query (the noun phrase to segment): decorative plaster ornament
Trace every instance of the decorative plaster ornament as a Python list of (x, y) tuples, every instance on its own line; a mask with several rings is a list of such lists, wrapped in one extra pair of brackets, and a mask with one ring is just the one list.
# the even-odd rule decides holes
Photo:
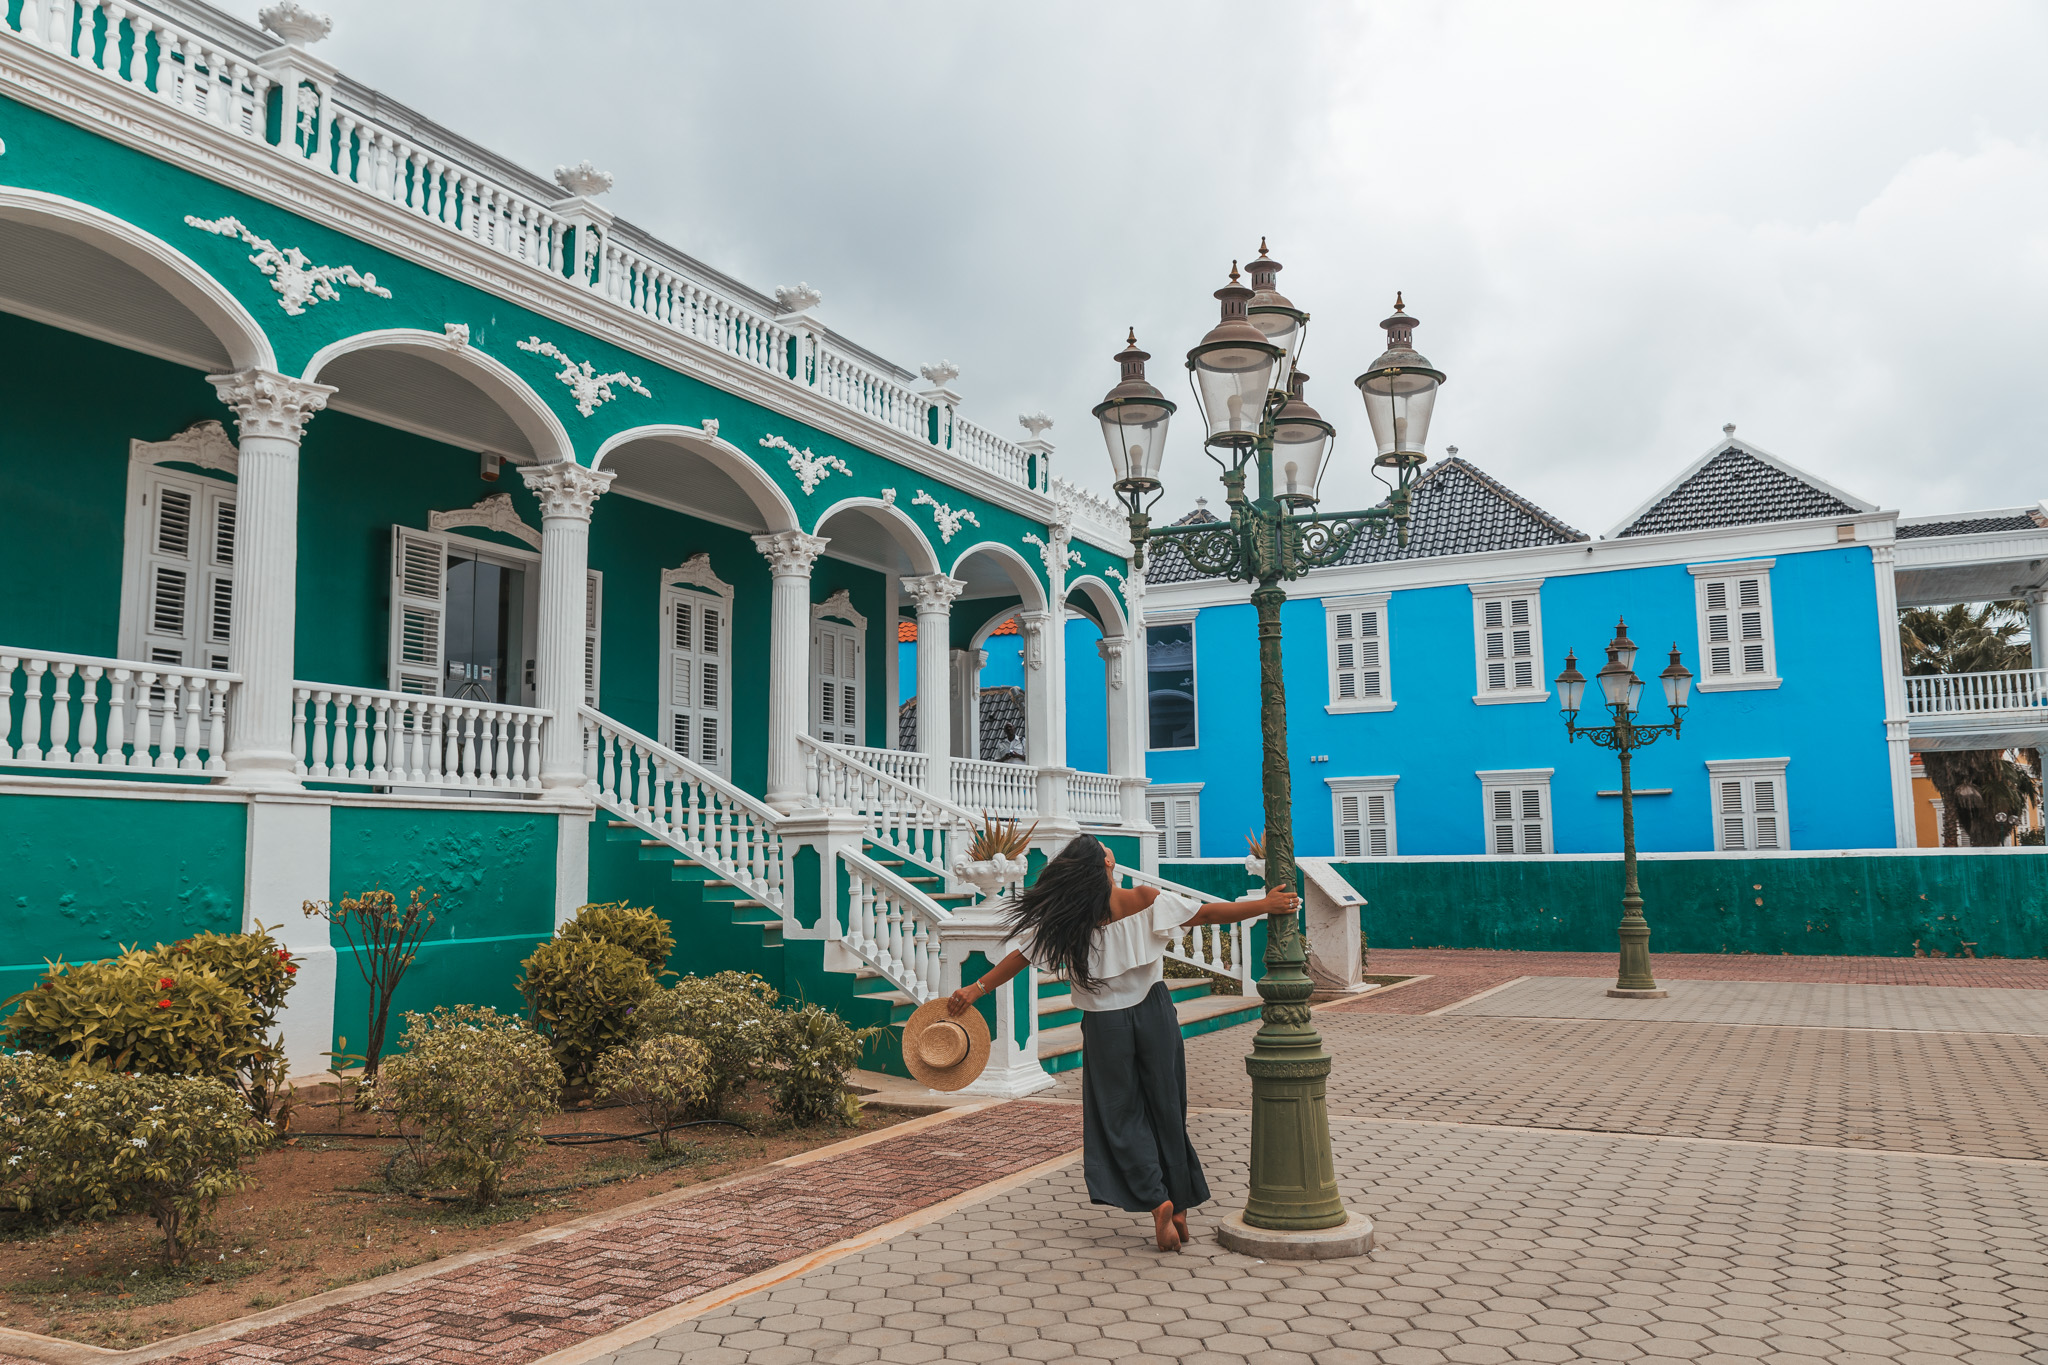
[(194, 423), (166, 440), (158, 442), (131, 441), (131, 459), (143, 464), (182, 463), (233, 474), (239, 473), (239, 452), (222, 424), (216, 420), (208, 419)]
[(718, 436), (720, 424), (717, 419), (705, 419), (699, 424), (705, 437), (714, 439)]
[(590, 469), (566, 460), (543, 465), (521, 467), (519, 471), (522, 479), (539, 500), (543, 517), (567, 517), (588, 521), (596, 498), (606, 490), (616, 476), (615, 471)]
[(882, 489), (882, 501), (884, 506), (894, 506), (897, 498), (897, 490), (892, 487)]
[(652, 394), (638, 379), (624, 372), (596, 373), (590, 361), (575, 362), (551, 342), (544, 342), (536, 336), (515, 343), (519, 350), (563, 362), (555, 377), (571, 388), (578, 411), (587, 419), (599, 406), (615, 398), (611, 384), (620, 383), (642, 396), (651, 398)]
[(919, 371), (927, 381), (937, 387), (948, 387), (953, 380), (958, 378), (961, 372), (959, 368), (949, 360), (942, 359), (934, 364), (922, 366)]
[(1131, 601), (1131, 588), (1124, 572), (1113, 565), (1104, 569), (1104, 576), (1114, 580), (1123, 596), (1128, 607)]
[(260, 369), (247, 370), (207, 376), (221, 402), (236, 413), (239, 430), (244, 442), (253, 437), (285, 440), (296, 444), (302, 437), (305, 422), (324, 407), (335, 388)]
[(769, 561), (772, 574), (779, 576), (808, 576), (815, 561), (829, 543), (829, 538), (819, 537), (793, 530), (756, 535), (750, 538), (758, 551)]
[(956, 512), (950, 505), (940, 503), (927, 492), (919, 489), (913, 499), (913, 505), (928, 505), (933, 508), (935, 520), (942, 538), (942, 543), (949, 543), (958, 532), (962, 522), (980, 528), (978, 518), (971, 510), (965, 509)]
[(811, 495), (818, 484), (828, 477), (832, 471), (850, 475), (851, 469), (843, 460), (830, 455), (816, 456), (807, 448), (800, 450), (778, 434), (760, 439), (761, 447), (790, 451), (788, 467), (796, 473), (805, 495)]
[(1065, 538), (1057, 535), (1050, 542), (1034, 533), (1026, 533), (1022, 538), (1023, 542), (1037, 546), (1048, 575), (1054, 574), (1064, 552), (1065, 563), (1080, 567), (1084, 561), (1081, 555), (1067, 547)]
[(1032, 440), (1039, 439), (1044, 431), (1050, 429), (1054, 424), (1054, 420), (1042, 411), (1020, 415), (1018, 421), (1029, 433)]
[(502, 492), (485, 496), (470, 508), (452, 511), (433, 511), (429, 513), (429, 530), (436, 532), (456, 527), (478, 527), (509, 535), (539, 550), (542, 544), (542, 534), (523, 521), (515, 510), (509, 493)]
[(608, 192), (614, 184), (614, 177), (610, 173), (596, 169), (591, 161), (586, 159), (573, 166), (557, 166), (552, 177), (559, 186), (573, 195), (588, 197)]
[(471, 345), (471, 329), (467, 323), (446, 323), (444, 327), (444, 337), (451, 349), (460, 349)]
[(392, 298), (390, 291), (377, 285), (374, 274), (358, 273), (353, 266), (311, 266), (308, 257), (297, 248), (278, 248), (269, 240), (256, 236), (233, 215), (209, 221), (188, 214), (184, 220), (189, 226), (220, 236), (236, 236), (257, 251), (248, 258), (264, 275), (273, 278), (273, 288), (280, 296), (280, 305), (288, 315), (298, 316), (318, 302), (338, 300), (341, 296), (333, 283), (337, 281), (381, 298)]
[(294, 0), (284, 0), (258, 11), (260, 25), (290, 45), (302, 45), (319, 41), (328, 36), (333, 28), (330, 15), (303, 6)]
[(822, 302), (822, 292), (801, 281), (797, 285), (778, 287), (773, 293), (786, 314), (803, 312), (820, 306)]

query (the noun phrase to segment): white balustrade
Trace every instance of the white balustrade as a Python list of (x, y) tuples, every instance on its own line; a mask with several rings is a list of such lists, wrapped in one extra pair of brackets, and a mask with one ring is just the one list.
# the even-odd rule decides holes
[[(1248, 921), (1222, 925), (1186, 926), (1176, 932), (1164, 953), (1168, 958), (1237, 980), (1248, 990), (1252, 981), (1249, 945), (1250, 931)], [(1198, 904), (1210, 903), (1214, 897), (1186, 886), (1119, 864), (1116, 872), (1126, 886), (1150, 886), (1191, 899)]]
[(2048, 669), (1905, 676), (1908, 715), (1926, 715), (2025, 710), (2048, 707)]
[(896, 987), (921, 1004), (947, 992), (943, 980), (943, 951), (937, 928), (952, 916), (917, 888), (863, 854), (845, 849), (840, 855), (847, 880), (845, 920), (840, 933), (842, 943)]
[(807, 800), (816, 807), (845, 809), (867, 816), (871, 822), (867, 837), (899, 856), (950, 880), (957, 855), (963, 855), (973, 836), (974, 817), (964, 809), (854, 757), (853, 753), (805, 735), (797, 736), (804, 763)]
[[(278, 76), (258, 67), (255, 53), (227, 51), (218, 41), (186, 33), (174, 22), (128, 0), (24, 0), (18, 10), (0, 4), (0, 31), (113, 81), (169, 109), (275, 151), (489, 251), (560, 279), (581, 283), (617, 305), (756, 368), (816, 391), (829, 400), (919, 442), (928, 440), (931, 402), (911, 390), (899, 377), (820, 342), (813, 371), (791, 375), (789, 331), (770, 315), (693, 277), (687, 258), (618, 224), (602, 227), (562, 221), (547, 187), (514, 188), (520, 174), (507, 164), (492, 174), (461, 162), (476, 155), (451, 137), (440, 147), (381, 122), (336, 83), (316, 77), (285, 93), (278, 140), (269, 137), (268, 101)], [(1016, 444), (971, 423), (955, 420), (953, 453), (1013, 484), (1030, 486), (1030, 459)]]
[(593, 797), (601, 806), (704, 865), (780, 912), (785, 905), (786, 857), (776, 812), (711, 771), (588, 707), (582, 707), (586, 768)]
[(929, 771), (929, 757), (919, 751), (881, 749), (866, 747), (840, 746), (840, 752), (899, 781), (921, 789), (925, 787)]
[(1030, 819), (1037, 815), (1037, 770), (1027, 765), (991, 762), (957, 757), (949, 762), (953, 803), (967, 810), (1004, 818)]
[(296, 774), (314, 782), (452, 790), (538, 792), (542, 733), (550, 715), (540, 709), (377, 690), (353, 689), (305, 681), (294, 682), (292, 745)]
[(242, 680), (233, 673), (0, 646), (0, 765), (85, 770), (108, 776), (139, 772), (223, 773), (231, 689)]
[(1123, 824), (1121, 781), (1116, 775), (1090, 772), (1074, 771), (1067, 776), (1068, 808), (1070, 814), (1082, 824)]

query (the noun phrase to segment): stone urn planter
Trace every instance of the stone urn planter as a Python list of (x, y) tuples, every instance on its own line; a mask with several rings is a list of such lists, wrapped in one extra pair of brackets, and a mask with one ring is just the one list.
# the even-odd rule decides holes
[(1027, 870), (1026, 860), (1000, 857), (987, 860), (964, 860), (955, 864), (954, 873), (979, 891), (982, 903), (992, 901), (1005, 889), (1020, 882)]
[(1265, 875), (1266, 866), (1263, 858), (1248, 855), (1245, 861), (1245, 868), (1249, 876), (1262, 881)]

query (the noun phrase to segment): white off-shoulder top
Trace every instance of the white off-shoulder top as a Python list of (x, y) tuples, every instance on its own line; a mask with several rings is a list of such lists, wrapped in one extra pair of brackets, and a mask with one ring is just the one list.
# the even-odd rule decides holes
[[(1097, 928), (1089, 959), (1098, 984), (1090, 991), (1070, 984), (1072, 1004), (1085, 1013), (1127, 1009), (1143, 1000), (1153, 985), (1163, 980), (1163, 955), (1177, 931), (1199, 912), (1201, 904), (1184, 896), (1163, 892), (1145, 909)], [(1024, 933), (1006, 943), (1004, 952), (1019, 951), (1035, 966), (1044, 971), (1049, 964), (1035, 954), (1030, 934)]]

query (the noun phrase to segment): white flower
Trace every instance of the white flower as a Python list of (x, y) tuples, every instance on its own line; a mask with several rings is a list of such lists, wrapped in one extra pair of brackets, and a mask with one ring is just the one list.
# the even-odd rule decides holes
[(130, 1139), (130, 1145), (139, 1148), (146, 1148), (147, 1144), (146, 1139), (140, 1138)]

